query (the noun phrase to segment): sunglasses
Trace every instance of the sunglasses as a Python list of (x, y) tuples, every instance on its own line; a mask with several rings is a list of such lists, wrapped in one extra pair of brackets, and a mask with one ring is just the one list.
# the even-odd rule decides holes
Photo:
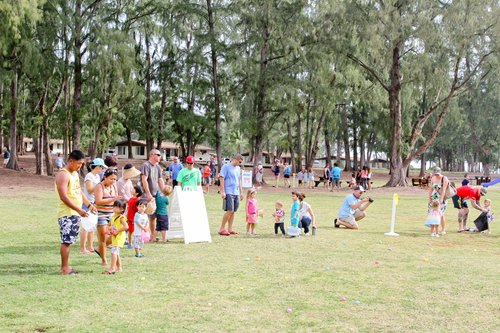
[(190, 165), (195, 163), (191, 163), (187, 162), (186, 164)]
[(104, 176), (109, 176), (113, 174), (117, 174), (118, 172), (118, 170), (116, 169), (107, 169), (104, 174)]
[(155, 155), (159, 157), (161, 157), (161, 154), (152, 154)]

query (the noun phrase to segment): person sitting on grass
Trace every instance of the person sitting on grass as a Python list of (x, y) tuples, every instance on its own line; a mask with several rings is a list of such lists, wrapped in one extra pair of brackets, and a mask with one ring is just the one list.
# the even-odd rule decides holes
[(338, 227), (343, 226), (348, 229), (358, 230), (358, 223), (356, 222), (366, 217), (365, 211), (374, 200), (368, 197), (361, 199), (361, 197), (365, 190), (362, 186), (358, 185), (353, 188), (353, 193), (346, 196), (341, 207), (340, 208), (338, 214), (338, 218), (334, 219), (334, 224), (335, 228), (340, 228)]

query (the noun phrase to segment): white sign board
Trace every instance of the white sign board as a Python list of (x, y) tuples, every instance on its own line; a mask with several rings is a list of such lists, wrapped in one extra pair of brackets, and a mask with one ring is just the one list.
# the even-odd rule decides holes
[(252, 181), (252, 171), (247, 170), (243, 170), (245, 171), (242, 171), (242, 187), (245, 188), (250, 188), (253, 186)]
[(203, 191), (201, 186), (193, 187), (186, 187), (182, 190), (180, 186), (175, 186), (172, 202), (169, 208), (169, 229), (167, 232), (167, 239), (171, 239), (184, 238), (185, 244), (197, 242), (211, 242), (211, 238)]

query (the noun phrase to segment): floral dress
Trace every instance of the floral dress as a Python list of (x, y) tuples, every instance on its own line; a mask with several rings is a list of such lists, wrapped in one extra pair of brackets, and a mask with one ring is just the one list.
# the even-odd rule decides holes
[[(441, 196), (440, 192), (443, 184), (441, 183), (433, 183), (432, 185), (431, 202), (434, 201), (439, 201)], [(445, 199), (444, 202), (440, 202), (440, 211), (443, 216), (444, 214), (447, 206), (447, 202)], [(432, 210), (432, 206), (430, 202), (428, 206), (429, 212)]]

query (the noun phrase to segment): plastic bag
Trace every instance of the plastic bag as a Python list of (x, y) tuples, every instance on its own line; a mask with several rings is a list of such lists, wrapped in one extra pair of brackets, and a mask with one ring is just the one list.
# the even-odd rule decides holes
[(81, 225), (84, 230), (88, 232), (93, 231), (95, 231), (97, 226), (98, 218), (97, 214), (96, 214), (89, 212), (87, 217), (82, 217), (81, 220)]

